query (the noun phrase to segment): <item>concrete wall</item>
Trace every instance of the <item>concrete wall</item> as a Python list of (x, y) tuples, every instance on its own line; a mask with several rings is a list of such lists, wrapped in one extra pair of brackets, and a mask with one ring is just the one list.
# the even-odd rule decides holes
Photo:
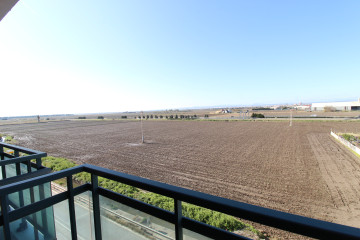
[(331, 135), (338, 140), (344, 145), (348, 147), (360, 155), (360, 149), (356, 146), (352, 144), (343, 138), (339, 136), (333, 132), (331, 130)]

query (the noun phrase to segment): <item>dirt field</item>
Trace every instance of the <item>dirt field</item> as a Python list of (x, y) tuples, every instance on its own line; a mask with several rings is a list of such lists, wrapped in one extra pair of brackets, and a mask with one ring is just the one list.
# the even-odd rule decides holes
[(146, 144), (141, 144), (140, 122), (132, 121), (69, 121), (0, 126), (0, 133), (6, 133), (16, 136), (19, 145), (47, 152), (49, 155), (66, 157), (80, 163), (88, 163), (212, 194), (266, 207), (352, 226), (360, 227), (360, 159), (329, 135), (331, 129), (341, 132), (360, 132), (360, 122), (294, 122), (291, 128), (288, 122), (243, 122), (207, 121), (150, 121), (144, 121), (144, 127)]

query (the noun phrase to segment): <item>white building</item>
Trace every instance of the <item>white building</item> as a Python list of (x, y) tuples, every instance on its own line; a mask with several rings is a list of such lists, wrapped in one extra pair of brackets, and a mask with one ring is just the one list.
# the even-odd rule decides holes
[(306, 111), (311, 110), (311, 105), (298, 105), (293, 107), (298, 110), (302, 110)]
[(319, 103), (312, 103), (311, 110), (314, 111), (322, 111), (326, 109), (324, 108), (329, 108), (329, 110), (344, 111), (349, 111), (360, 110), (360, 99), (359, 97), (358, 101), (346, 102), (337, 102)]

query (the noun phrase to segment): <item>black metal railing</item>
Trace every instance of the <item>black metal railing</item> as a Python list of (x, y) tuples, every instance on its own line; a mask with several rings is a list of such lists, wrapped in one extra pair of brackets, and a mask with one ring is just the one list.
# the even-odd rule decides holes
[[(68, 200), (71, 231), (72, 239), (77, 239), (77, 230), (75, 212), (74, 196), (78, 195), (87, 191), (92, 191), (92, 205), (95, 234), (97, 240), (102, 239), (99, 196), (103, 196), (141, 211), (171, 223), (175, 224), (175, 239), (183, 239), (183, 228), (184, 228), (214, 239), (248, 239), (246, 238), (224, 230), (184, 217), (181, 210), (182, 202), (185, 202), (217, 211), (272, 227), (314, 238), (325, 239), (360, 239), (360, 229), (356, 228), (332, 223), (283, 212), (235, 201), (154, 181), (131, 175), (91, 165), (86, 164), (80, 166), (30, 179), (0, 187), (0, 191), (1, 203), (3, 211), (0, 217), (0, 226), (3, 226), (4, 235), (5, 239), (11, 239), (9, 222), (22, 218), (66, 200)], [(56, 180), (62, 178), (67, 178), (67, 191), (47, 198), (23, 207), (11, 211), (5, 210), (8, 202), (7, 196), (12, 193)], [(98, 185), (98, 177), (102, 177), (149, 191), (174, 199), (175, 211), (171, 212), (131, 198), (121, 194), (113, 192)], [(91, 183), (87, 183), (77, 187), (73, 187), (72, 181), (73, 175), (82, 172), (86, 172), (91, 174)]]
[(9, 183), (21, 180), (33, 178), (33, 177), (49, 173), (51, 172), (51, 169), (46, 168), (42, 166), (41, 159), (42, 157), (46, 157), (47, 153), (42, 152), (6, 143), (0, 142), (0, 160), (1, 173), (0, 186), (9, 184)]

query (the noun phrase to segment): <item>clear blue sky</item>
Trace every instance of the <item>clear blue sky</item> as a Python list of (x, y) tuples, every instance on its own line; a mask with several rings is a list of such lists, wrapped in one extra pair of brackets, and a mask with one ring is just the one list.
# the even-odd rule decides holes
[(199, 106), (243, 105), (343, 100), (356, 100), (360, 95), (360, 0), (333, 1), (329, 0), (271, 0), (224, 1), (200, 0), (127, 0), (100, 1), (88, 0), (21, 0), (0, 23), (0, 65), (1, 97), (8, 105), (0, 109), (0, 116), (67, 113), (109, 112), (177, 108)]

